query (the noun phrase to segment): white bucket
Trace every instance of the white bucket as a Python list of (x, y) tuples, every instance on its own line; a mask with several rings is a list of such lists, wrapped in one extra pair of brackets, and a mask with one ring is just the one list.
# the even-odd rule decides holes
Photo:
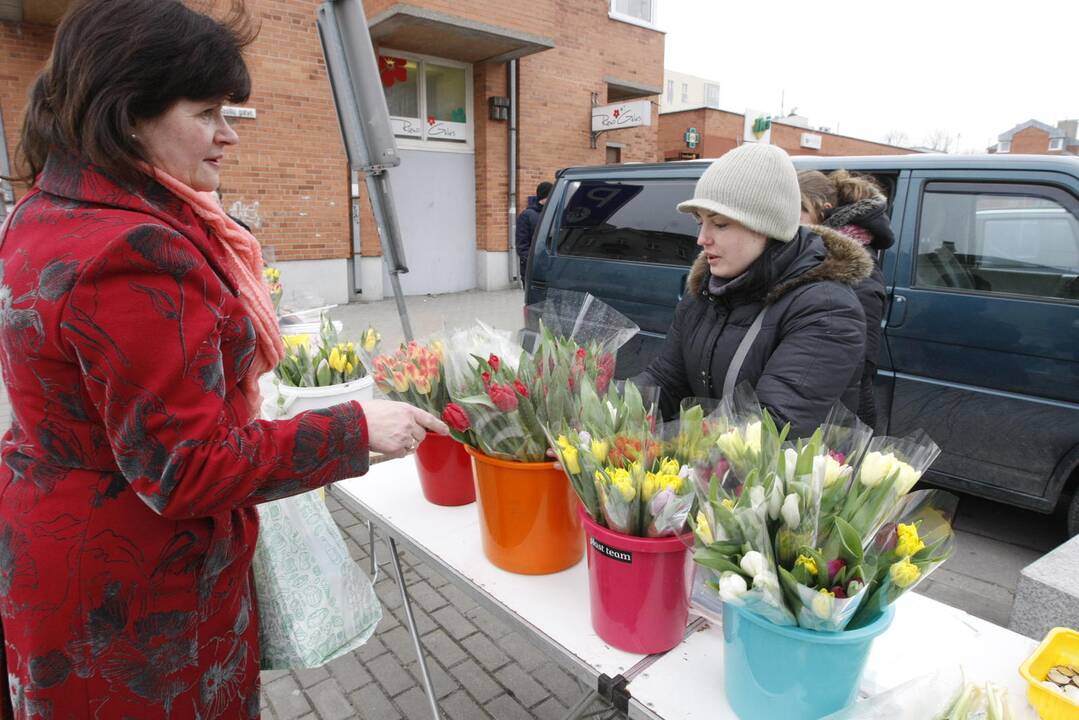
[(374, 381), (371, 375), (345, 383), (320, 387), (294, 387), (275, 382), (276, 392), (263, 394), (263, 416), (269, 419), (287, 419), (307, 410), (321, 409), (353, 400), (363, 402), (374, 398)]

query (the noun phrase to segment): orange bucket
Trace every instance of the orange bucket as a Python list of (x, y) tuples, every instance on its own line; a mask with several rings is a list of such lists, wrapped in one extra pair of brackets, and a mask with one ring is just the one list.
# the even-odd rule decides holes
[(553, 462), (535, 463), (513, 462), (490, 457), (466, 445), (466, 450), (472, 458), (477, 491), (476, 498), (479, 509), (482, 543), (485, 554), (496, 567), (515, 573), (533, 575), (554, 573), (575, 565), (584, 555), (584, 538), (581, 523), (576, 511), (578, 501), (564, 473)]

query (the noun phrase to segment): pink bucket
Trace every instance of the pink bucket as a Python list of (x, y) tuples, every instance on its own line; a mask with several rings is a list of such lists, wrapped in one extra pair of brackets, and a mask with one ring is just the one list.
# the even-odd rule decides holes
[(612, 646), (628, 652), (646, 654), (665, 652), (679, 644), (684, 636), (688, 618), (689, 598), (688, 550), (693, 539), (689, 533), (679, 537), (649, 538), (624, 535), (598, 525), (580, 505), (578, 509), (588, 540), (587, 552), (593, 628), (601, 638)]

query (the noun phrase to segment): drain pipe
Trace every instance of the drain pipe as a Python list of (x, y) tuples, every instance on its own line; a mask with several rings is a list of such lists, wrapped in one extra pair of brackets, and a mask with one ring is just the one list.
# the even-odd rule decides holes
[(509, 112), (508, 192), (509, 278), (511, 286), (519, 273), (519, 264), (517, 256), (515, 243), (517, 210), (517, 151), (518, 143), (517, 112), (517, 60), (513, 59), (508, 62)]

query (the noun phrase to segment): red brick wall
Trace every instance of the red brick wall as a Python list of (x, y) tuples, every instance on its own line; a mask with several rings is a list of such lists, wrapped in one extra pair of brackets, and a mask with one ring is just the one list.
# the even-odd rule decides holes
[(1029, 127), (1015, 134), (1011, 140), (1010, 154), (1048, 154), (1049, 138), (1049, 133), (1036, 127)]
[[(19, 135), (31, 85), (48, 58), (51, 49), (53, 28), (22, 23), (0, 22), (0, 102), (9, 162), (14, 170), (17, 166), (15, 161)], [(21, 196), (22, 188), (16, 188)]]
[[(695, 152), (699, 152), (702, 158), (716, 158), (742, 142), (744, 115), (719, 110), (697, 109), (661, 115), (659, 123), (659, 140), (660, 154), (663, 159), (678, 159), (681, 152), (692, 152), (685, 145), (683, 136), (688, 127), (696, 127), (702, 135), (702, 140)], [(772, 127), (771, 142), (791, 154), (803, 155), (807, 154), (829, 156), (858, 155), (909, 154), (910, 150), (880, 143), (774, 123)], [(802, 132), (811, 132), (822, 137), (822, 148), (818, 150), (799, 147)]]
[(248, 8), (261, 22), (261, 33), (246, 55), (253, 80), (253, 91), (247, 106), (257, 109), (257, 119), (235, 119), (231, 122), (240, 136), (240, 145), (231, 152), (222, 174), (222, 191), (226, 208), (236, 201), (259, 204), (256, 234), (264, 246), (274, 246), (278, 260), (341, 258), (350, 255), (350, 220), (348, 167), (314, 21), (320, 0), (248, 0)]
[[(242, 202), (246, 219), (257, 221), (256, 235), (283, 260), (347, 257), (350, 252), (350, 208), (347, 164), (317, 35), (314, 13), (322, 0), (248, 0), (248, 9), (261, 21), (261, 34), (247, 55), (254, 86), (248, 106), (257, 109), (257, 119), (233, 119), (241, 143), (229, 155), (222, 173), (222, 191), (227, 208)], [(658, 87), (662, 84), (664, 34), (607, 18), (608, 3), (601, 0), (580, 4), (513, 1), (493, 4), (484, 0), (419, 0), (415, 4), (455, 16), (549, 37), (557, 47), (522, 59), (519, 64), (518, 210), (522, 208), (538, 182), (552, 179), (556, 169), (572, 165), (604, 163), (606, 142), (623, 144), (622, 161), (651, 161), (658, 158), (658, 115), (653, 107), (653, 126), (604, 134), (595, 149), (590, 148), (590, 109), (594, 92), (598, 103), (607, 102), (607, 77)], [(506, 64), (474, 66), (474, 97), (477, 248), (494, 251), (508, 249), (508, 122), (487, 121), (487, 97), (508, 95)], [(48, 56), (52, 29), (5, 23), (0, 25), (0, 103), (12, 151), (29, 82)], [(380, 255), (380, 245), (361, 180), (361, 234), (363, 255)], [(369, 18), (392, 6), (396, 0), (369, 0), (364, 4)]]

